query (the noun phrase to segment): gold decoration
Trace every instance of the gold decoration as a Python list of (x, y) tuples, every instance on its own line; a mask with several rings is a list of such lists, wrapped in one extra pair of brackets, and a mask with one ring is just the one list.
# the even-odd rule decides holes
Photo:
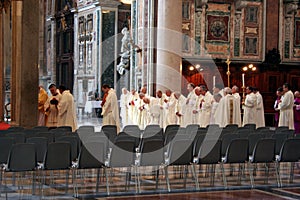
[(230, 73), (231, 75), (230, 70), (230, 66), (231, 60), (230, 62), (229, 56), (226, 61), (227, 67), (227, 73), (226, 73), (228, 77), (228, 87), (230, 87)]

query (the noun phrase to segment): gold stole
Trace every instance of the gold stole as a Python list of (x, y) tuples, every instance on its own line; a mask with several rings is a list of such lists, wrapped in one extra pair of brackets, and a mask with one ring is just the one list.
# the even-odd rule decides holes
[(233, 124), (233, 99), (230, 99), (229, 105), (230, 107), (230, 111), (229, 109), (230, 113), (230, 117), (229, 124)]

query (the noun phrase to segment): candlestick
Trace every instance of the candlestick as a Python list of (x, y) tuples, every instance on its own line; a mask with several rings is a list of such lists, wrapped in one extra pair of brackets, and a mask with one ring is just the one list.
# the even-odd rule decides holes
[(242, 77), (242, 86), (245, 87), (245, 74), (243, 72)]
[(213, 76), (213, 88), (215, 88), (216, 80), (216, 76)]

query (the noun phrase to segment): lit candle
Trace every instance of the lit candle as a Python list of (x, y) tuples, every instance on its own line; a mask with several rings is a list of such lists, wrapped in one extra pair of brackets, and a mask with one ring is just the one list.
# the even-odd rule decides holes
[(245, 74), (243, 72), (242, 77), (242, 86), (245, 87)]
[(216, 76), (213, 76), (213, 88), (215, 88), (216, 78)]

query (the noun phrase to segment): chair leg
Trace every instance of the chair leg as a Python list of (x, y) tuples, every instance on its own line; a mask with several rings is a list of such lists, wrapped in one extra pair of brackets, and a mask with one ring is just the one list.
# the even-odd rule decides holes
[(267, 163), (263, 164), (265, 165), (265, 174), (266, 178), (264, 183), (267, 184), (268, 184), (269, 174), (269, 167)]
[(280, 162), (275, 162), (276, 168), (277, 177), (278, 187), (282, 187), (282, 182), (280, 170)]
[(31, 173), (32, 173), (32, 195), (35, 195), (35, 184), (36, 174), (33, 170)]
[(188, 170), (187, 165), (185, 165), (183, 166), (184, 174), (183, 173), (184, 177), (183, 176), (184, 180), (184, 188), (186, 188), (187, 176)]
[(195, 179), (195, 183), (196, 189), (197, 190), (201, 189), (199, 187), (199, 183), (197, 174), (195, 168), (195, 164), (193, 164), (195, 163), (191, 164), (192, 172)]
[(168, 170), (168, 166), (165, 166), (164, 170), (165, 169), (166, 182), (168, 191), (169, 192), (171, 192), (169, 179)]
[(68, 193), (69, 179), (69, 170), (66, 170), (66, 184), (65, 193), (67, 194)]
[(156, 191), (158, 189), (159, 177), (159, 167), (156, 171)]
[(290, 168), (290, 172), (289, 183), (293, 183), (294, 173), (294, 162), (291, 162), (290, 165), (291, 165)]
[(251, 162), (250, 164), (249, 162), (248, 167), (250, 177), (251, 187), (254, 188), (254, 166)]
[(224, 168), (224, 164), (222, 163), (220, 163), (221, 169), (222, 171), (223, 181), (225, 189), (227, 189), (227, 183), (226, 176)]
[(107, 169), (105, 168), (103, 168), (104, 170), (105, 175), (106, 179), (107, 195), (110, 195), (109, 182), (109, 178), (107, 173)]
[(101, 176), (100, 175), (100, 171), (101, 171), (99, 167), (97, 170), (96, 183), (96, 193), (98, 193), (99, 189), (99, 184)]

